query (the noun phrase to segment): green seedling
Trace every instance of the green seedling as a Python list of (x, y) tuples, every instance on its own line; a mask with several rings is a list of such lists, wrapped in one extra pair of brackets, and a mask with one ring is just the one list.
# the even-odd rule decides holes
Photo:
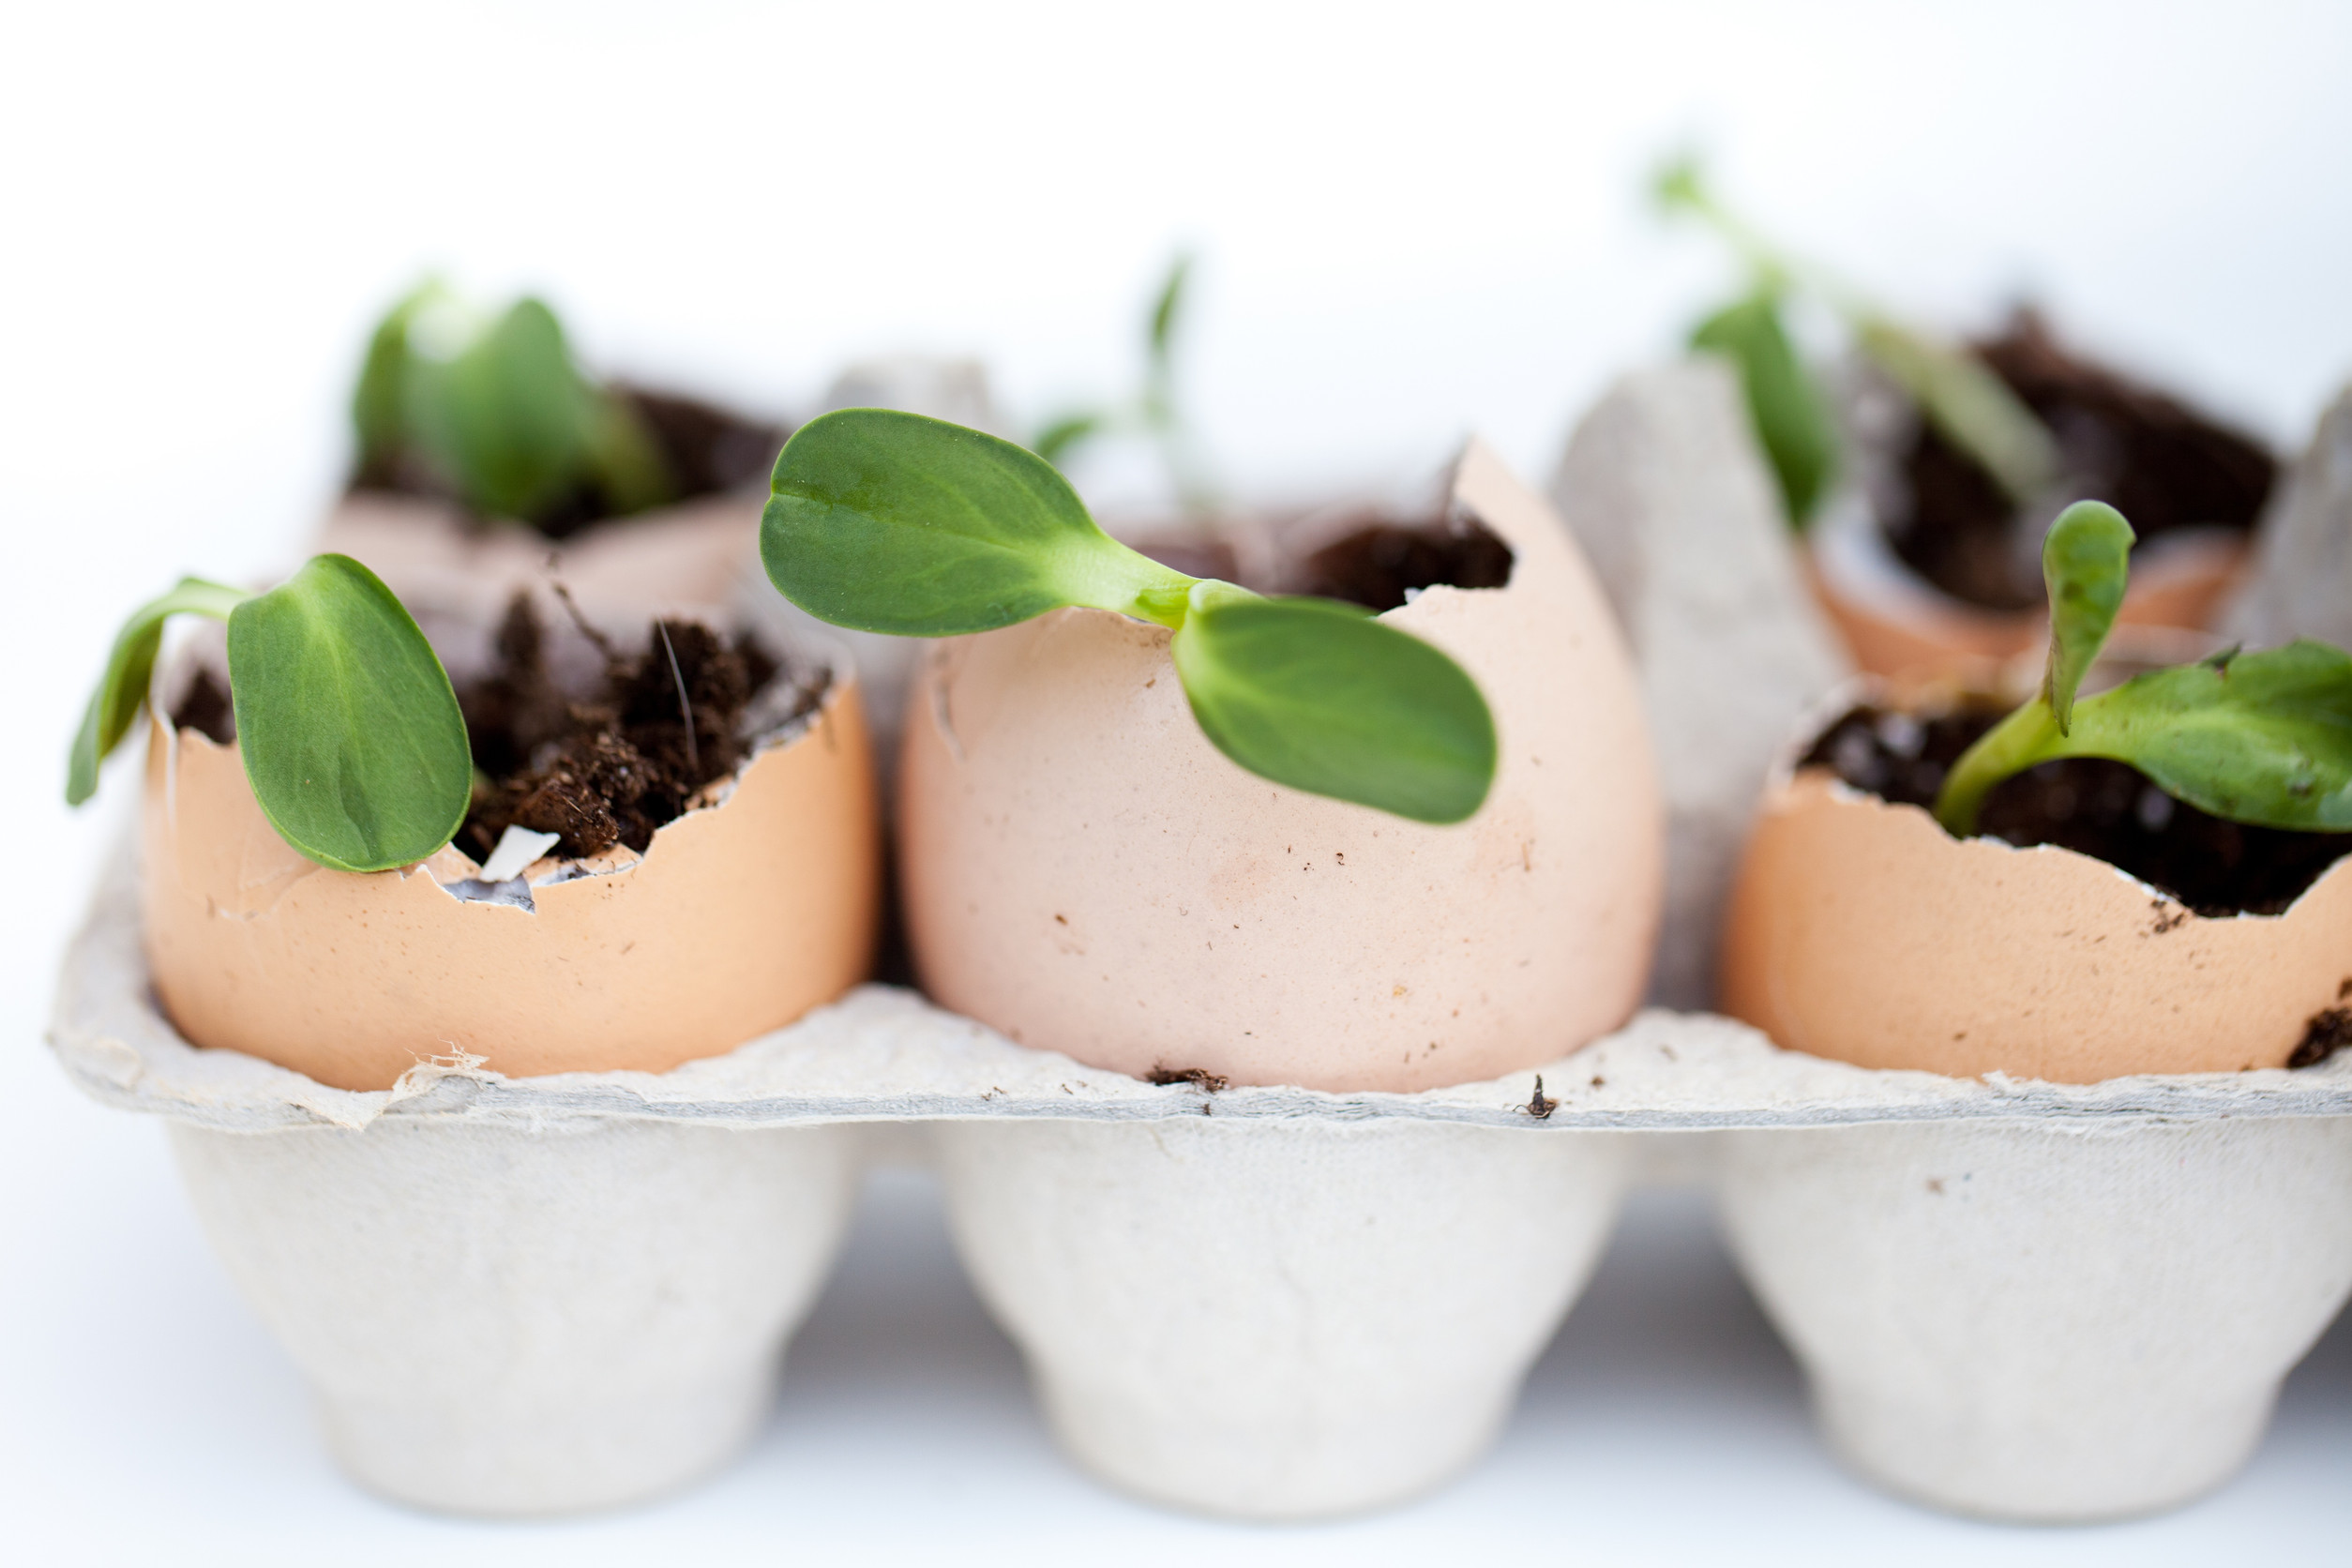
[(1108, 610), (1170, 628), (1173, 663), (1201, 731), (1232, 761), (1271, 781), (1431, 823), (1464, 821), (1485, 801), (1497, 763), (1494, 721), (1473, 681), (1444, 654), (1350, 604), (1307, 597), (1263, 597), (1230, 584), (1177, 573), (1108, 536), (1052, 464), (1015, 445), (945, 422), (883, 410), (843, 410), (805, 425), (779, 454), (762, 522), (761, 552), (770, 580), (792, 601), (829, 623), (869, 631), (927, 638), (989, 631), (1071, 605)]
[(1176, 354), (1178, 328), (1184, 316), (1193, 257), (1180, 252), (1173, 260), (1145, 318), (1145, 372), (1138, 394), (1124, 402), (1069, 411), (1048, 424), (1032, 443), (1033, 451), (1060, 467), (1084, 446), (1101, 438), (1124, 434), (1141, 436), (1153, 444), (1181, 506), (1192, 517), (1214, 515), (1220, 503), (1219, 490), (1177, 396)]
[(1726, 356), (1739, 370), (1756, 433), (1775, 474), (1790, 523), (1801, 531), (1809, 523), (1838, 465), (1837, 436), (1828, 399), (1795, 350), (1786, 325), (1787, 310), (1800, 297), (1817, 301), (1840, 319), (1857, 348), (1909, 396), (1937, 430), (1991, 474), (2015, 504), (2024, 505), (2043, 492), (2058, 473), (2056, 444), (2038, 417), (1976, 356), (1904, 324), (1830, 272), (1788, 255), (1714, 197), (1694, 159), (1670, 162), (1656, 180), (1655, 195), (1663, 210), (1698, 218), (1738, 254), (1749, 276), (1740, 298), (1704, 320), (1693, 333), (1693, 347)]
[(2052, 643), (2038, 695), (1984, 734), (1955, 762), (1937, 796), (1934, 814), (1955, 837), (1973, 835), (1984, 797), (1998, 782), (2044, 761), (2072, 757), (2103, 758), (2130, 764), (2169, 794), (2210, 815), (2251, 825), (2300, 831), (2352, 832), (2352, 654), (2309, 640), (2254, 655), (2227, 652), (2197, 663), (2144, 673), (2103, 694), (2078, 698), (2078, 687), (2109, 634), (2125, 592), (2133, 532), (2119, 512), (2103, 503), (2082, 502), (2063, 512), (2044, 538), (2043, 567), (2052, 617)]
[(655, 439), (624, 399), (582, 376), (553, 313), (538, 299), (522, 298), (493, 318), (473, 312), (439, 283), (428, 282), (399, 303), (374, 330), (351, 408), (363, 475), (418, 474), (480, 515), (536, 523), (593, 488), (608, 515), (625, 515), (671, 500), (676, 488)]
[(229, 679), (241, 756), (248, 778), (265, 817), (291, 846), (314, 862), (343, 871), (382, 871), (423, 860), (448, 843), (463, 822), (471, 798), (473, 772), (466, 727), (445, 671), (408, 611), (367, 567), (344, 555), (316, 556), (284, 584), (258, 595), (191, 578), (133, 613), (117, 637), (70, 752), (67, 799), (77, 807), (96, 792), (101, 761), (126, 738), (145, 701), (164, 626), (173, 614), (193, 613), (226, 622)]

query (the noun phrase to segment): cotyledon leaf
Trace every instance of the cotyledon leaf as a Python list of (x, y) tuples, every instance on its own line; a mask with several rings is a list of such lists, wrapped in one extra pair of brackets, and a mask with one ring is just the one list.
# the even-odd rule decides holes
[(285, 840), (311, 860), (347, 871), (381, 871), (419, 861), (446, 845), (462, 822), (471, 799), (472, 765), (466, 728), (445, 671), (407, 610), (368, 568), (347, 556), (316, 556), (283, 585), (240, 603), (229, 616), (228, 645), (232, 695), (245, 771), (264, 814)]
[(175, 613), (198, 613), (223, 620), (249, 595), (241, 590), (190, 577), (135, 611), (118, 634), (98, 688), (93, 692), (69, 754), (67, 800), (77, 807), (92, 796), (98, 785), (99, 765), (127, 734), (147, 695), (165, 622)]
[(856, 629), (912, 636), (956, 635), (1001, 628), (1064, 606), (1083, 605), (1143, 615), (1138, 597), (1152, 593), (1179, 601), (1193, 580), (1160, 566), (1102, 533), (1062, 475), (1035, 454), (986, 433), (912, 414), (853, 408), (825, 415), (796, 430), (777, 459), (761, 526), (761, 554), (769, 578), (787, 597), (822, 619)]
[(1376, 619), (1360, 607), (1318, 598), (1260, 598), (1219, 583), (1203, 582), (1192, 591), (1190, 612), (1171, 642), (1171, 655), (1198, 723), (1216, 748), (1247, 770), (1281, 784), (1430, 823), (1458, 822), (1476, 812), (1490, 788), (1499, 752), (1493, 717), (1475, 684), (1450, 657), (1427, 643)]

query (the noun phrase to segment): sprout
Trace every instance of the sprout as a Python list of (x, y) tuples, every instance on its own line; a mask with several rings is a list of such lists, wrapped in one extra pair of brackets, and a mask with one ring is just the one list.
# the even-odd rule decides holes
[(2229, 651), (2201, 662), (2146, 673), (2100, 695), (2077, 699), (2078, 686), (2108, 635), (2124, 595), (2133, 532), (2118, 511), (2102, 503), (2081, 502), (2061, 513), (2044, 540), (2043, 565), (2052, 615), (2052, 640), (2039, 694), (1979, 739), (1955, 763), (1937, 797), (1934, 814), (1955, 836), (1972, 835), (1986, 793), (2000, 781), (2043, 761), (2071, 757), (2102, 757), (2135, 767), (2170, 795), (2211, 815), (2252, 825), (2300, 831), (2352, 832), (2352, 655), (2309, 640), (2254, 655)]
[(1069, 605), (1108, 610), (1169, 627), (1171, 657), (1200, 730), (1226, 757), (1271, 781), (1431, 823), (1458, 822), (1478, 810), (1492, 782), (1498, 750), (1493, 720), (1474, 683), (1448, 656), (1350, 604), (1311, 597), (1266, 597), (1166, 567), (1103, 534), (1063, 477), (1039, 455), (977, 431), (909, 414), (856, 408), (826, 415), (798, 430), (777, 459), (762, 525), (761, 552), (770, 580), (788, 598), (825, 621), (862, 630), (927, 638), (995, 630)]
[(1811, 295), (1840, 315), (1859, 350), (1908, 395), (1940, 433), (1985, 469), (2017, 505), (2030, 502), (2056, 479), (2058, 464), (2056, 444), (2038, 417), (1976, 356), (1908, 327), (1834, 277), (1779, 249), (1714, 197), (1695, 159), (1685, 158), (1670, 162), (1655, 180), (1654, 194), (1662, 210), (1697, 217), (1739, 253), (1751, 277), (1742, 297), (1702, 321), (1692, 336), (1694, 348), (1726, 355), (1738, 369), (1759, 441), (1774, 471), (1792, 527), (1806, 527), (1837, 463), (1836, 434), (1827, 398), (1796, 354), (1785, 325), (1786, 305), (1796, 294)]
[(346, 871), (381, 871), (423, 860), (448, 843), (464, 819), (472, 792), (472, 763), (466, 726), (445, 671), (407, 610), (367, 567), (344, 555), (318, 555), (279, 587), (258, 596), (192, 578), (134, 612), (118, 636), (70, 753), (67, 796), (77, 807), (96, 792), (100, 761), (126, 737), (146, 698), (163, 626), (175, 613), (197, 613), (226, 622), (230, 685), (243, 765), (264, 814), (289, 844), (312, 861)]

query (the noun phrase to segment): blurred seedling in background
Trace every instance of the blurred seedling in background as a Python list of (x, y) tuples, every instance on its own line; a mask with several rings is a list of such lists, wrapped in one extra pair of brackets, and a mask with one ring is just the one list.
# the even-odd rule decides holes
[(409, 611), (372, 572), (346, 555), (315, 556), (284, 584), (260, 595), (192, 578), (134, 612), (119, 634), (70, 752), (67, 799), (76, 807), (95, 794), (101, 761), (126, 738), (145, 703), (166, 621), (184, 612), (226, 622), (229, 684), (243, 766), (262, 811), (283, 838), (306, 857), (340, 871), (380, 871), (421, 861), (449, 843), (466, 816), (475, 785), (467, 729), (448, 676)]
[(1827, 309), (1860, 353), (1906, 393), (1937, 431), (1981, 465), (2017, 505), (2040, 497), (2058, 475), (2058, 452), (2047, 428), (1988, 367), (1969, 352), (1902, 323), (1838, 277), (1777, 247), (1714, 196), (1696, 160), (1686, 157), (1667, 164), (1655, 180), (1654, 194), (1664, 211), (1701, 220), (1737, 254), (1747, 274), (1741, 295), (1702, 321), (1691, 335), (1693, 348), (1726, 356), (1737, 369), (1757, 436), (1772, 468), (1791, 526), (1802, 531), (1810, 523), (1841, 461), (1837, 428), (1828, 396), (1803, 361), (1787, 329), (1791, 308), (1808, 302)]
[(1214, 518), (1223, 499), (1199, 439), (1184, 415), (1177, 392), (1176, 352), (1179, 329), (1186, 315), (1187, 289), (1195, 259), (1181, 252), (1175, 256), (1145, 318), (1144, 373), (1139, 390), (1126, 401), (1072, 410), (1046, 424), (1030, 445), (1038, 456), (1063, 469), (1079, 451), (1107, 438), (1142, 438), (1152, 445), (1182, 510), (1196, 520)]
[(1937, 796), (1934, 814), (1956, 837), (1975, 834), (1981, 806), (1994, 786), (2040, 763), (2065, 758), (2103, 758), (2132, 766), (2171, 796), (2215, 817), (2249, 825), (2308, 832), (2352, 832), (2352, 655), (2310, 640), (2251, 655), (2229, 651), (2199, 662), (2144, 673), (2104, 693), (2077, 699), (2078, 688), (2105, 641), (2125, 595), (2133, 532), (2119, 512), (2102, 502), (2081, 502), (2062, 512), (2044, 538), (2043, 569), (2053, 621), (2045, 675), (2038, 694), (1982, 737), (1955, 761)]
[(428, 281), (396, 305), (372, 334), (351, 409), (359, 450), (355, 484), (444, 495), (479, 516), (541, 526), (581, 509), (584, 495), (595, 516), (623, 516), (664, 504), (679, 490), (656, 439), (626, 400), (581, 374), (556, 317), (542, 301), (525, 296), (493, 316), (475, 309), (438, 281)]
[(1059, 471), (1036, 454), (972, 430), (904, 413), (857, 408), (822, 415), (795, 432), (777, 460), (762, 521), (761, 554), (771, 581), (797, 606), (834, 625), (879, 633), (934, 638), (994, 630), (1072, 605), (1108, 610), (1171, 629), (1170, 656), (1199, 727), (1236, 764), (1275, 783), (1431, 823), (1459, 822), (1476, 811), (1489, 790), (1498, 759), (1494, 721), (1473, 680), (1445, 654), (1349, 603), (1318, 597), (1264, 597), (1225, 581), (1190, 578), (1106, 535)]

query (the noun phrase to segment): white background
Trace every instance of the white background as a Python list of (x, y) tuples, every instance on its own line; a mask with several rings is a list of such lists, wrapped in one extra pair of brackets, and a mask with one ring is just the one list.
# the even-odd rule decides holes
[[(0, 508), (13, 577), (0, 642), (15, 740), (0, 776), (12, 886), (0, 907), (0, 1555), (14, 1560), (883, 1560), (936, 1557), (1404, 1561), (1485, 1550), (1591, 1560), (2340, 1560), (2352, 1535), (2352, 1338), (2341, 1327), (2296, 1380), (2270, 1445), (2231, 1491), (2165, 1521), (2081, 1532), (1996, 1531), (1907, 1510), (1845, 1480), (1808, 1432), (1796, 1377), (1685, 1199), (1650, 1199), (1545, 1364), (1500, 1452), (1463, 1485), (1423, 1506), (1349, 1527), (1257, 1532), (1198, 1524), (1109, 1499), (1062, 1465), (1023, 1398), (1016, 1359), (957, 1280), (922, 1184), (893, 1178), (795, 1357), (776, 1422), (750, 1458), (672, 1506), (562, 1528), (453, 1526), (380, 1506), (349, 1490), (319, 1455), (293, 1373), (230, 1295), (180, 1197), (158, 1131), (77, 1099), (38, 1048), (54, 958), (114, 810), (70, 817), (57, 801), (66, 738), (116, 619), (183, 569), (235, 578), (284, 563), (336, 487), (348, 378), (371, 315), (426, 266), (477, 291), (544, 290), (596, 364), (790, 415), (849, 356), (911, 349), (981, 354), (1024, 422), (1132, 382), (1140, 300), (1174, 246), (1202, 254), (1187, 391), (1229, 478), (1259, 496), (1422, 474), (1473, 428), (1535, 472), (1613, 370), (1666, 350), (1728, 275), (1702, 238), (1660, 229), (1639, 196), (1647, 170), (1676, 146), (1707, 148), (1724, 187), (1774, 230), (1930, 322), (1969, 326), (2029, 291), (2079, 337), (2292, 444), (2352, 368), (2352, 6), (1825, 5), (1762, 6), (602, 7), (18, 6), (0, 18)], [(1108, 500), (1145, 471), (1110, 461), (1093, 475)]]

